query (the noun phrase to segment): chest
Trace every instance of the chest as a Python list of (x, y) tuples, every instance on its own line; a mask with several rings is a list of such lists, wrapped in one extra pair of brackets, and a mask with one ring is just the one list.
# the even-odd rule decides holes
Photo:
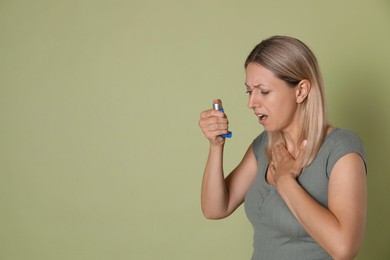
[(271, 173), (270, 174), (270, 170), (268, 166), (267, 169), (265, 171), (265, 179), (266, 183), (271, 184), (269, 185), (275, 186), (275, 184), (276, 184), (274, 179)]
[[(258, 165), (258, 175), (255, 181), (249, 189), (245, 199), (245, 209), (248, 217), (254, 226), (266, 228), (270, 229), (278, 235), (293, 237), (302, 237), (307, 236), (307, 233), (293, 215), (277, 191), (274, 186), (274, 180), (268, 169), (268, 164), (265, 160)], [(328, 179), (321, 163), (314, 163), (302, 173), (297, 180), (302, 187), (307, 192), (317, 201), (322, 205), (327, 207), (328, 201)]]

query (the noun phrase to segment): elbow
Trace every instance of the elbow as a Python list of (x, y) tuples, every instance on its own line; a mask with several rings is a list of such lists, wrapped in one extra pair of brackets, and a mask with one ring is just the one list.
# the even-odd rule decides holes
[(347, 245), (339, 245), (332, 254), (331, 254), (334, 260), (351, 260), (355, 258), (358, 255), (360, 247), (359, 246)]
[(225, 213), (215, 211), (208, 209), (202, 208), (202, 211), (205, 218), (211, 220), (217, 220), (222, 219), (228, 216), (228, 214), (223, 214)]
[(209, 220), (218, 220), (223, 218), (223, 217), (216, 215), (208, 214), (204, 214), (204, 217)]
[(351, 260), (355, 259), (356, 255), (357, 257), (357, 251), (356, 253), (346, 252), (340, 252), (342, 253), (333, 254), (332, 257), (335, 260)]
[(206, 219), (213, 220), (223, 219), (225, 217), (227, 217), (222, 215), (223, 214), (218, 214), (211, 212), (210, 212), (203, 210), (203, 214)]

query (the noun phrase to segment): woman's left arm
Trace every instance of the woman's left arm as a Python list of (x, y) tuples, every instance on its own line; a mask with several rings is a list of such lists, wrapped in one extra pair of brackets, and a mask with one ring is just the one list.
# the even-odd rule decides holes
[(273, 164), (271, 172), (273, 175), (277, 189), (289, 208), (308, 233), (336, 260), (347, 259), (353, 259), (357, 254), (361, 245), (363, 240), (366, 218), (367, 200), (366, 177), (365, 164), (359, 154), (355, 153), (350, 153), (345, 155), (339, 159), (333, 168), (329, 179), (328, 196), (328, 208), (325, 208), (316, 201), (299, 185), (296, 179), (300, 173), (293, 172), (289, 169), (298, 169), (290, 166), (299, 164), (299, 156), (296, 160), (292, 157), (287, 156), (288, 151), (283, 147), (279, 147), (273, 154)]

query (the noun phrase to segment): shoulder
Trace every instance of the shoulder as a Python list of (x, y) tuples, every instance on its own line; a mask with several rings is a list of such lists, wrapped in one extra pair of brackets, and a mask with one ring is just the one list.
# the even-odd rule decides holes
[(366, 165), (366, 155), (363, 143), (359, 136), (354, 132), (350, 130), (346, 129), (338, 128), (334, 128), (325, 140), (324, 145), (328, 153), (327, 173), (330, 174), (336, 162), (344, 156), (350, 153), (357, 153), (363, 160)]
[(257, 159), (262, 151), (263, 152), (268, 143), (268, 133), (265, 131), (264, 131), (256, 137), (253, 141), (252, 144), (252, 148), (254, 153)]
[(345, 144), (345, 145), (349, 144), (353, 145), (358, 144), (362, 144), (362, 142), (359, 136), (354, 132), (352, 130), (340, 128), (334, 128), (329, 134), (329, 136), (327, 137), (329, 140), (333, 140), (333, 142), (340, 143), (340, 142)]
[(253, 141), (253, 143), (259, 144), (266, 143), (264, 144), (268, 143), (268, 133), (265, 131), (264, 131), (258, 135)]

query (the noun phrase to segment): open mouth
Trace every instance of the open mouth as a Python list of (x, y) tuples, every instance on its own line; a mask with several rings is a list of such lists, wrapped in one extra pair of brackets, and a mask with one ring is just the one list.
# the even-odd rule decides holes
[(261, 122), (262, 121), (263, 121), (268, 118), (268, 115), (260, 114), (258, 114), (258, 116)]

